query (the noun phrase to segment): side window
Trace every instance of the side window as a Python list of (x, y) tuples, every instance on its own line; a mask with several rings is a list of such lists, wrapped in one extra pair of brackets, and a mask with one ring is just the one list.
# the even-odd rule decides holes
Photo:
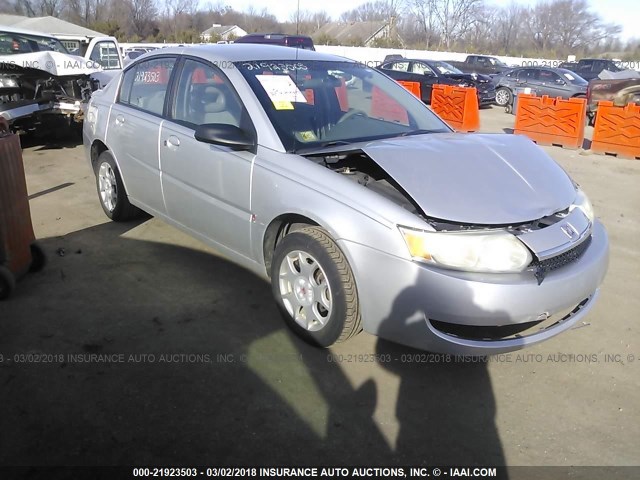
[(99, 64), (106, 70), (113, 69), (117, 69), (121, 68), (119, 55), (115, 43), (111, 41), (103, 41), (95, 44), (92, 51), (91, 50), (90, 60)]
[(175, 58), (155, 58), (139, 63), (133, 68), (127, 70), (124, 76), (119, 97), (119, 103), (126, 104), (157, 115), (162, 115), (164, 106), (164, 102), (167, 91), (168, 82), (175, 63)]
[(480, 65), (490, 65), (490, 63), (486, 57), (476, 57), (476, 63)]
[(518, 81), (525, 81), (523, 82), (537, 80), (538, 76), (538, 71), (534, 69), (522, 69), (518, 74)]
[(175, 103), (172, 107), (172, 118), (180, 123), (192, 126), (215, 123), (231, 125), (241, 127), (243, 112), (243, 107), (241, 102), (226, 76), (217, 68), (188, 58), (184, 64), (178, 83), (175, 96)]
[(386, 68), (396, 71), (408, 72), (409, 68), (409, 62), (395, 62), (391, 64)]
[(557, 80), (561, 78), (554, 72), (547, 70), (540, 70), (539, 73), (539, 78), (541, 82), (549, 83), (553, 83), (557, 81)]
[(414, 62), (412, 68), (412, 72), (418, 74), (434, 75), (434, 73), (429, 66), (421, 62)]

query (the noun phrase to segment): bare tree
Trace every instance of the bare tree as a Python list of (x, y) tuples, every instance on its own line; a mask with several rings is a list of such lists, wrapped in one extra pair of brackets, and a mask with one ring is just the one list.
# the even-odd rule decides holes
[(135, 34), (144, 39), (150, 32), (152, 28), (152, 24), (158, 13), (154, 0), (129, 0), (130, 18)]

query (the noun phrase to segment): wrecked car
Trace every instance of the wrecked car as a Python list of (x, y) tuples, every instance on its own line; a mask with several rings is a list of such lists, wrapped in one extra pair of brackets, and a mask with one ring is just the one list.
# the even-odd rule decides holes
[[(574, 327), (594, 307), (608, 265), (608, 238), (584, 191), (540, 148), (522, 135), (456, 134), (420, 100), (382, 73), (346, 59), (321, 53), (274, 46), (233, 44), (164, 49), (135, 60), (104, 89), (95, 93), (89, 102), (83, 134), (87, 159), (95, 174), (98, 197), (105, 214), (115, 222), (134, 218), (144, 210), (210, 245), (231, 260), (270, 281), (275, 300), (288, 326), (306, 341), (324, 347), (349, 339), (362, 330), (395, 342), (430, 351), (482, 356), (524, 348)], [(339, 71), (359, 79), (349, 89)], [(238, 292), (236, 301), (243, 303), (246, 292)]]
[(589, 84), (587, 96), (587, 110), (590, 124), (594, 124), (599, 101), (608, 101), (613, 102), (614, 106), (624, 107), (628, 104), (633, 104), (640, 105), (640, 73), (633, 70), (624, 70), (617, 72), (602, 71), (597, 79), (591, 80)]
[(110, 75), (114, 76), (115, 72), (105, 73), (99, 57), (101, 51), (99, 46), (84, 58), (70, 54), (58, 39), (33, 32), (6, 27), (0, 27), (0, 115), (9, 121), (12, 131), (23, 132), (30, 131), (41, 125), (50, 125), (54, 127), (79, 124), (83, 116), (83, 108), (94, 90), (107, 83)]

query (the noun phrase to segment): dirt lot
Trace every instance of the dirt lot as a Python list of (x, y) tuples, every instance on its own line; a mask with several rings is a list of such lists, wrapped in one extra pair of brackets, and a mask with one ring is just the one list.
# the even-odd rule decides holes
[[(23, 278), (13, 298), (0, 304), (0, 402), (2, 406), (0, 464), (45, 465), (194, 464), (344, 464), (629, 465), (639, 465), (640, 330), (637, 325), (640, 308), (640, 162), (544, 147), (585, 189), (610, 234), (611, 264), (599, 303), (584, 324), (544, 344), (483, 363), (453, 363), (364, 335), (326, 351), (311, 348), (288, 334), (271, 298), (268, 284), (221, 258), (208, 248), (153, 218), (130, 224), (110, 224), (99, 206), (92, 176), (80, 146), (61, 142), (25, 148), (24, 155), (35, 232), (50, 259), (45, 271)], [(513, 117), (495, 108), (481, 111), (482, 129), (494, 133), (513, 126)], [(391, 363), (371, 363), (371, 354), (390, 353)]]

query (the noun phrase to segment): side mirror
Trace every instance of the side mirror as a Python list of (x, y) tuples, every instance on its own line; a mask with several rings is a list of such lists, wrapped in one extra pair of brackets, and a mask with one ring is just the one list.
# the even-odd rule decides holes
[(223, 124), (204, 124), (197, 127), (194, 135), (196, 140), (201, 142), (224, 146), (237, 151), (246, 150), (250, 150), (255, 147), (255, 140), (243, 130), (233, 125)]
[(562, 80), (564, 79), (559, 78), (558, 77), (555, 81), (556, 84), (561, 85), (566, 85), (566, 81)]

